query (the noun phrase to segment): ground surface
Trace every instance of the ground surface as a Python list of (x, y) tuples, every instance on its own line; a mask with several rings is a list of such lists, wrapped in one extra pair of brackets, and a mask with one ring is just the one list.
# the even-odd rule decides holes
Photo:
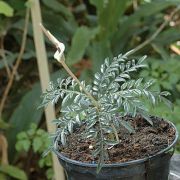
[(170, 171), (170, 175), (169, 180), (180, 180), (180, 155), (179, 154), (175, 154), (172, 158), (171, 160)]

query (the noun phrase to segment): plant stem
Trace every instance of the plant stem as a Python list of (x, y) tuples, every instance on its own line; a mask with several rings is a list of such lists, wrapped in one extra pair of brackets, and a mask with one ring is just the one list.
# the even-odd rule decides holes
[(119, 143), (120, 142), (117, 131), (113, 123), (111, 123), (111, 127), (112, 127), (117, 141)]
[(93, 96), (88, 92), (78, 79), (72, 72), (66, 64), (64, 60), (63, 61), (61, 60), (59, 61), (63, 67), (67, 72), (78, 84), (82, 89), (87, 96), (91, 99), (94, 105), (98, 110), (99, 108), (99, 106), (97, 102)]
[(138, 51), (154, 40), (159, 34), (166, 26), (171, 20), (174, 16), (180, 9), (180, 6), (178, 6), (178, 7), (173, 10), (175, 11), (172, 11), (168, 18), (168, 19), (165, 20), (160, 26), (152, 35), (151, 37), (146, 40), (141, 44), (139, 45), (131, 51), (128, 55), (131, 55)]
[[(65, 58), (63, 54), (62, 53), (62, 57), (59, 59), (56, 60), (63, 66), (63, 67), (66, 71), (78, 84), (82, 89), (87, 96), (92, 100), (92, 102), (97, 109), (99, 109), (99, 107), (98, 103), (95, 99), (86, 89), (81, 83), (78, 79), (73, 73), (70, 69), (66, 64), (65, 62)], [(58, 43), (61, 43), (44, 27), (41, 23), (40, 26), (44, 33), (57, 49), (59, 52), (60, 54), (61, 50), (59, 46), (58, 48)]]

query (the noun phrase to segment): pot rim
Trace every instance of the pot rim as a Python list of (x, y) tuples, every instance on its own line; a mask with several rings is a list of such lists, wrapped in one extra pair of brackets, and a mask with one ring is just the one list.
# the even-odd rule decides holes
[[(175, 133), (175, 138), (171, 145), (170, 145), (164, 149), (151, 156), (147, 157), (146, 157), (142, 159), (133, 160), (121, 163), (104, 164), (103, 167), (115, 167), (126, 166), (130, 165), (139, 164), (151, 159), (155, 157), (159, 156), (164, 153), (168, 152), (170, 149), (174, 147), (178, 139), (179, 134), (178, 133), (176, 126), (171, 122), (167, 120), (164, 121), (166, 121), (170, 124), (171, 124), (174, 129), (175, 129), (176, 135)], [(93, 163), (87, 163), (79, 161), (73, 160), (63, 155), (59, 152), (57, 150), (53, 149), (53, 151), (58, 157), (64, 161), (67, 161), (65, 162), (80, 166), (93, 167), (97, 168), (98, 164), (97, 163), (91, 164)]]

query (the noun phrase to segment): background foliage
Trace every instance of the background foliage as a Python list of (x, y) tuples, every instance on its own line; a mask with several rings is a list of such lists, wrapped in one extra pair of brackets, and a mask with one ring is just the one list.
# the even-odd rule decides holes
[[(41, 6), (43, 21), (45, 26), (66, 45), (66, 58), (68, 63), (79, 78), (91, 82), (93, 75), (99, 68), (106, 57), (116, 56), (120, 53), (124, 53), (140, 44), (153, 35), (164, 21), (168, 18), (173, 9), (180, 4), (180, 0), (123, 0), (125, 1), (107, 0), (52, 0), (50, 4), (48, 0), (41, 0)], [(24, 169), (29, 178), (37, 177), (40, 179), (46, 179), (44, 172), (39, 170), (37, 162), (42, 158), (39, 154), (31, 149), (28, 150), (34, 158), (27, 158), (26, 152), (23, 157), (15, 150), (16, 136), (19, 132), (28, 130), (32, 122), (36, 124), (38, 128), (45, 128), (45, 122), (42, 110), (36, 110), (40, 102), (40, 89), (33, 38), (32, 24), (29, 22), (26, 48), (19, 68), (16, 73), (14, 82), (3, 110), (0, 121), (0, 128), (3, 135), (7, 138), (9, 147), (9, 160), (11, 165)], [(180, 68), (180, 57), (177, 52), (172, 49), (172, 47), (180, 48), (180, 13), (176, 13), (174, 17), (155, 39), (132, 55), (137, 58), (146, 54), (148, 55), (147, 62), (150, 68), (140, 72), (140, 76), (145, 76), (148, 81), (148, 76), (157, 79), (157, 85), (154, 89), (167, 90), (172, 94), (170, 98), (174, 105), (174, 111), (172, 112), (166, 107), (161, 105), (151, 110), (152, 114), (164, 117), (176, 123), (177, 127), (180, 131), (179, 111), (180, 107), (180, 76), (178, 71)], [(0, 65), (0, 95), (1, 98), (9, 80), (4, 61), (6, 61), (11, 72), (18, 55), (21, 44), (22, 35), (24, 24), (24, 18), (27, 5), (24, 0), (15, 1), (15, 0), (1, 1), (0, 2), (0, 54), (1, 58)], [(48, 55), (50, 60), (49, 62), (52, 75), (52, 80), (59, 76), (63, 77), (67, 75), (55, 61), (51, 61), (54, 50), (46, 41)], [(1, 168), (0, 173), (3, 177), (8, 176), (12, 176), (11, 169), (5, 171)], [(23, 175), (14, 178), (22, 177), (23, 179), (27, 178)], [(179, 147), (176, 151), (180, 151)], [(29, 167), (26, 169), (22, 167)]]

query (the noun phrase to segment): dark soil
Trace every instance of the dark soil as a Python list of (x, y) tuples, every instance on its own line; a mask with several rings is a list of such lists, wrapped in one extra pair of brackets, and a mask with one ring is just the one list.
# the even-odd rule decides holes
[[(114, 163), (125, 162), (133, 160), (140, 159), (151, 156), (164, 149), (170, 145), (173, 141), (175, 137), (175, 129), (167, 122), (160, 118), (152, 117), (153, 123), (152, 127), (147, 121), (140, 117), (134, 119), (130, 118), (126, 118), (127, 121), (131, 123), (137, 133), (131, 134), (123, 127), (119, 130), (119, 134), (120, 143), (111, 148), (107, 150), (108, 152), (109, 158), (105, 163)], [(94, 146), (94, 141), (89, 139), (84, 139), (82, 133), (84, 129), (83, 126), (80, 128), (75, 130), (75, 132), (71, 135), (70, 135), (68, 140), (69, 144), (65, 147), (60, 147), (60, 152), (65, 156), (71, 159), (83, 162), (91, 163), (95, 163), (98, 161), (91, 155), (94, 149), (93, 144)]]

